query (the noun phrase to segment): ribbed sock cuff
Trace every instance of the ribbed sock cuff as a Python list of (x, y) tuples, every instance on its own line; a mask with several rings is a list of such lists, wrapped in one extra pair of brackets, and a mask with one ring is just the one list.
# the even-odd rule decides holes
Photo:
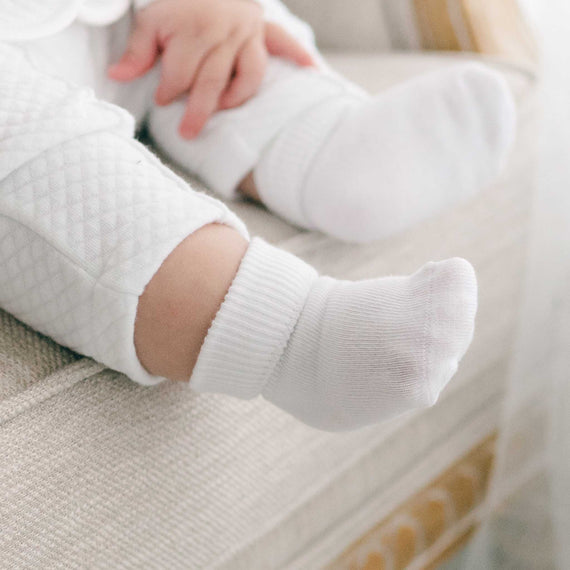
[(259, 238), (253, 238), (233, 282), (209, 330), (201, 350), (190, 381), (191, 388), (199, 392), (209, 392), (222, 393), (243, 399), (251, 399), (260, 394), (284, 351), (311, 288), (318, 275), (315, 269), (293, 255), (270, 245)]
[(303, 206), (303, 192), (304, 182), (318, 153), (347, 111), (354, 105), (359, 103), (364, 96), (353, 94), (334, 95), (315, 105), (301, 114), (284, 129), (264, 152), (254, 170), (256, 186), (262, 200), (266, 205), (289, 221), (302, 227), (315, 229)]

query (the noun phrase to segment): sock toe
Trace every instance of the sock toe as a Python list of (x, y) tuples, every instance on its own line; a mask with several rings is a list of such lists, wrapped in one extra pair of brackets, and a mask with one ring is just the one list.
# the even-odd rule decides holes
[(436, 402), (440, 394), (457, 370), (459, 362), (464, 355), (473, 338), (475, 317), (477, 310), (477, 283), (474, 269), (470, 263), (461, 258), (454, 258), (433, 264), (432, 274), (429, 286), (432, 292), (430, 301), (429, 320), (430, 331), (429, 336), (429, 345), (426, 350), (427, 366), (427, 378), (432, 403)]

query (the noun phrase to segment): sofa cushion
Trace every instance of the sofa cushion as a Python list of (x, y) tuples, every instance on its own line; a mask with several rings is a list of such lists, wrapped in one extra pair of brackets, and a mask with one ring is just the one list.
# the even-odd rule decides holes
[[(480, 308), (474, 341), (457, 374), (434, 408), (348, 434), (328, 434), (305, 426), (263, 400), (241, 401), (221, 395), (196, 395), (185, 385), (170, 383), (151, 388), (140, 387), (121, 375), (63, 349), (3, 314), (0, 323), (0, 360), (4, 400), (0, 402), (0, 520), (0, 555), (6, 567), (25, 568), (225, 568), (230, 569), (319, 568), (349, 543), (454, 460), (487, 436), (496, 424), (518, 309), (518, 298), (523, 268), (533, 154), (533, 89), (529, 73), (497, 64), (511, 83), (519, 101), (521, 125), (517, 144), (503, 178), (475, 199), (388, 240), (366, 246), (344, 245), (320, 234), (298, 230), (244, 199), (231, 205), (252, 231), (311, 262), (325, 273), (348, 279), (411, 272), (424, 261), (458, 255), (468, 258), (477, 268), (480, 286)], [(331, 59), (333, 65), (373, 90), (428, 69), (458, 63), (455, 57), (415, 56), (345, 56)]]
[(59, 369), (79, 358), (77, 354), (57, 344), (50, 339), (38, 333), (3, 310), (0, 310), (0, 402), (12, 396), (25, 389)]

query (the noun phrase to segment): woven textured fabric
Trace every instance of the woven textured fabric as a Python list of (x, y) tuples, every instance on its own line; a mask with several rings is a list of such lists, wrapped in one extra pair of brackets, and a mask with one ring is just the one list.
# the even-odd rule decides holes
[(26, 389), (57, 370), (73, 362), (81, 356), (58, 344), (29, 327), (5, 311), (0, 310), (0, 402)]
[[(307, 428), (261, 399), (242, 401), (218, 395), (196, 395), (187, 386), (167, 383), (151, 388), (140, 387), (89, 359), (80, 359), (6, 315), (0, 319), (0, 364), (11, 358), (10, 370), (0, 369), (5, 399), (0, 402), (0, 521), (0, 552), (3, 567), (23, 569), (189, 569), (262, 570), (282, 568), (319, 568), (416, 490), (489, 433), (495, 425), (518, 309), (518, 294), (522, 277), (534, 139), (533, 124), (534, 108), (524, 76), (508, 72), (520, 104), (521, 126), (516, 148), (503, 179), (472, 202), (422, 224), (396, 238), (361, 248), (340, 243), (319, 234), (301, 232), (245, 200), (232, 206), (252, 232), (297, 254), (326, 274), (351, 279), (410, 273), (423, 261), (461, 255), (476, 265), (480, 286), (480, 307), (475, 338), (457, 376), (432, 410), (350, 434), (332, 435)], [(448, 57), (343, 57), (332, 60), (336, 67), (375, 91), (396, 80), (450, 63)], [(19, 369), (30, 376), (20, 382)]]

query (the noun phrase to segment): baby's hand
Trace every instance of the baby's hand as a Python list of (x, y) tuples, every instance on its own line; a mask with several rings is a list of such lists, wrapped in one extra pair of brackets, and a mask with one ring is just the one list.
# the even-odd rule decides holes
[(198, 135), (215, 110), (239, 106), (253, 96), (260, 87), (265, 71), (268, 54), (287, 58), (302, 66), (313, 66), (312, 56), (291, 36), (276, 24), (264, 22), (261, 7), (252, 0), (160, 0), (139, 11), (126, 51), (119, 62), (109, 68), (109, 77), (121, 81), (129, 81), (143, 75), (153, 67), (157, 58), (161, 55), (161, 81), (154, 97), (157, 104), (165, 106), (184, 93), (189, 91), (186, 110), (180, 125), (180, 134), (188, 140)]

